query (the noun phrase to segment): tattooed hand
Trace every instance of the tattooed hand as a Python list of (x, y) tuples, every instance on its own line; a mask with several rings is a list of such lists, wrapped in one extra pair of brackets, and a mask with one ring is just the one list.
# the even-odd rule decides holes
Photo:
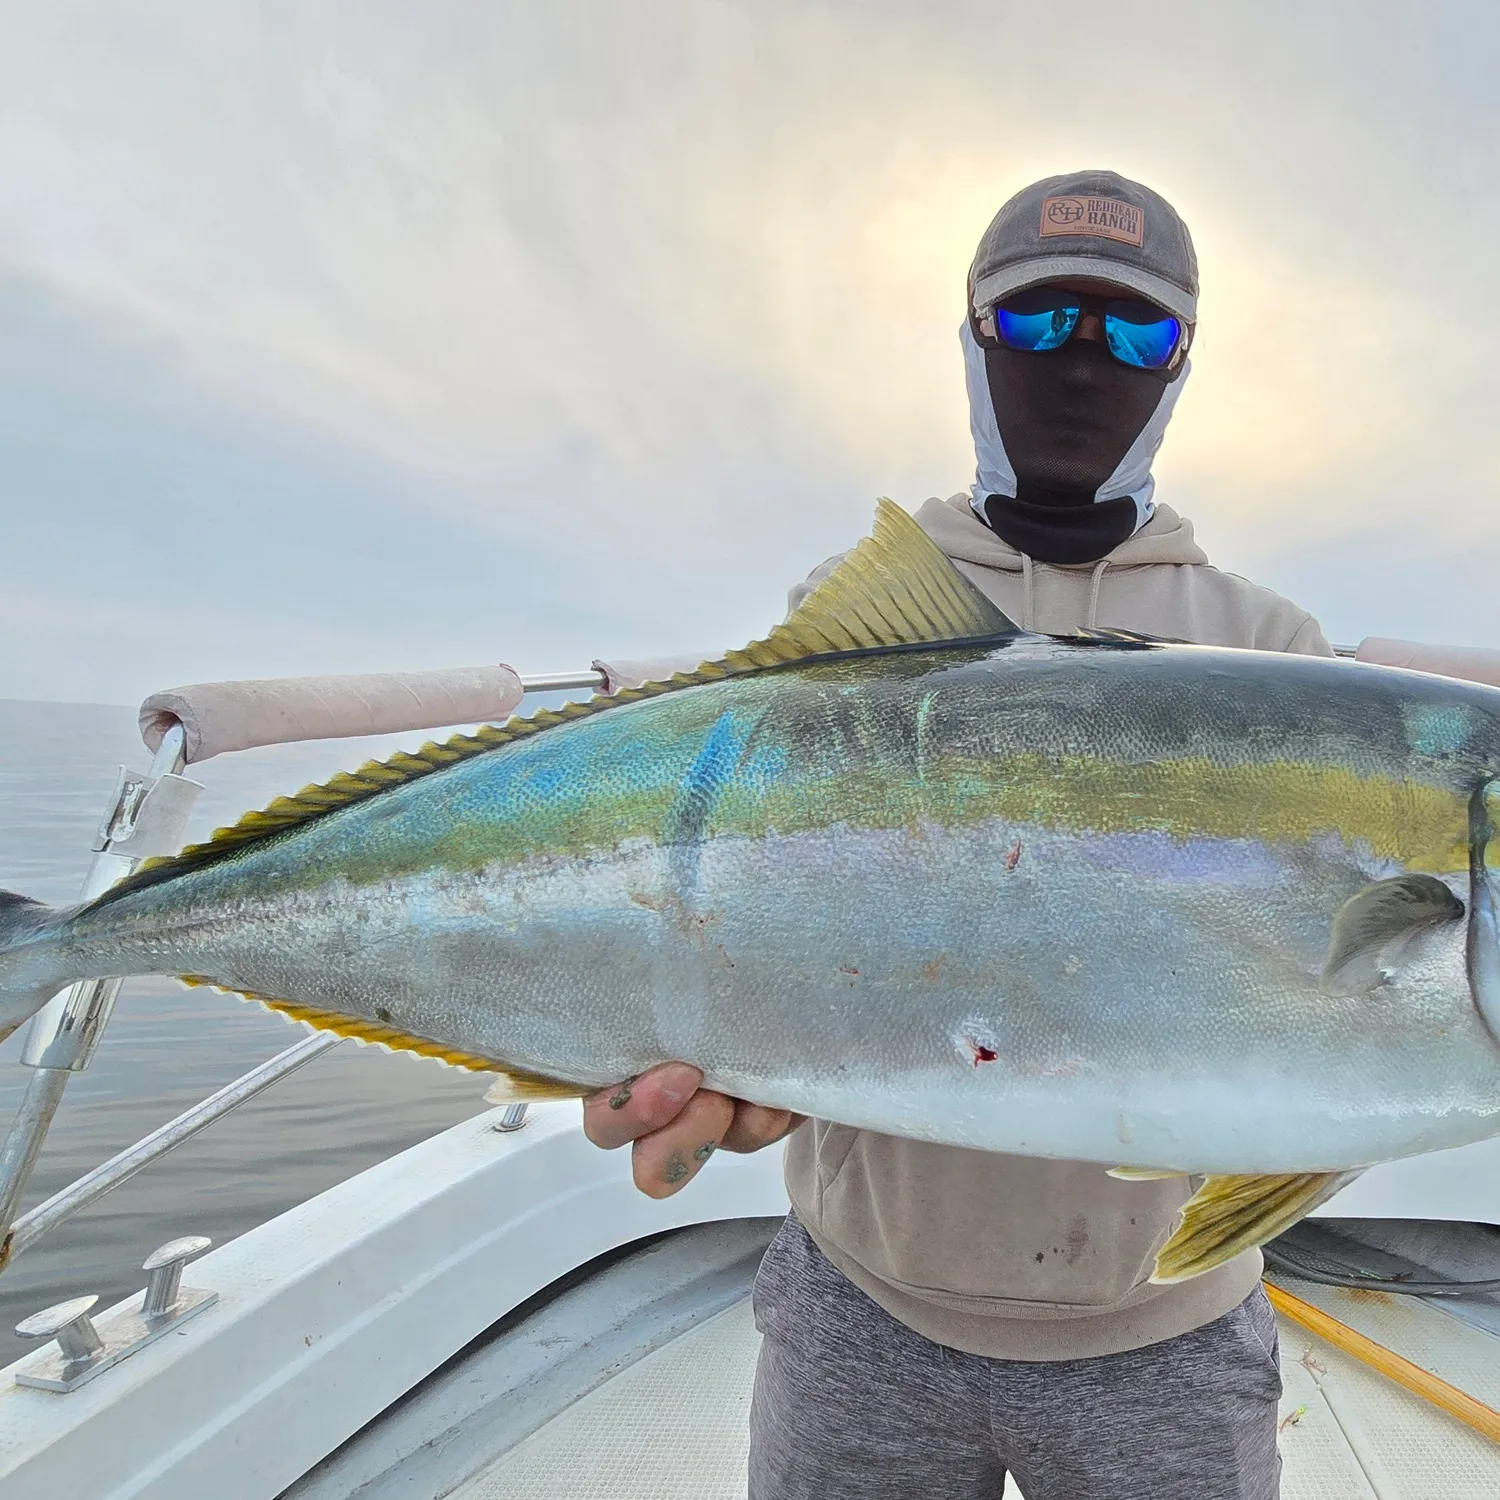
[(632, 1168), (638, 1189), (655, 1199), (670, 1196), (687, 1183), (718, 1148), (742, 1154), (758, 1150), (786, 1137), (804, 1117), (751, 1104), (701, 1088), (702, 1072), (687, 1064), (669, 1061), (584, 1101), (584, 1130), (589, 1139), (604, 1149), (614, 1149), (633, 1141)]

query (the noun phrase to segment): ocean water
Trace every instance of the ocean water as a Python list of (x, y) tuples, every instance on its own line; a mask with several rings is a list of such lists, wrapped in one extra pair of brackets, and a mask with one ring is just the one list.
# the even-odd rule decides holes
[[(159, 1245), (182, 1234), (207, 1233), (218, 1245), (401, 1149), (480, 1111), (488, 1078), (346, 1042), (238, 1109), (40, 1241), (0, 1275), (0, 1363), (7, 1363), (30, 1347), (12, 1335), (20, 1318), (67, 1297), (98, 1292), (103, 1307), (145, 1284), (140, 1262)], [(252, 1004), (162, 979), (127, 981), (93, 1065), (71, 1082), (22, 1207), (30, 1207), (201, 1098), (294, 1042), (306, 1030)], [(96, 829), (121, 763), (143, 769), (150, 763), (128, 708), (0, 701), (0, 887), (58, 903), (76, 899)], [(282, 793), (426, 736), (269, 747), (207, 762), (186, 773), (205, 784), (188, 836), (195, 838)], [(19, 1064), (24, 1027), (0, 1048), (0, 1129), (8, 1129), (31, 1072)]]

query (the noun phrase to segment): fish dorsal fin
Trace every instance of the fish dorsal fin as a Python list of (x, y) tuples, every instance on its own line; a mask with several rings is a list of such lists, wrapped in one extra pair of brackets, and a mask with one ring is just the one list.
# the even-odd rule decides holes
[(1370, 883), (1343, 903), (1334, 917), (1321, 984), (1326, 993), (1351, 996), (1371, 991), (1391, 976), (1386, 964), (1404, 940), (1433, 925), (1463, 917), (1465, 906), (1443, 882), (1428, 874), (1411, 873)]
[(246, 844), (268, 838), (411, 781), (547, 729), (642, 699), (815, 657), (893, 646), (990, 637), (1016, 632), (1016, 626), (964, 576), (907, 513), (889, 499), (878, 502), (873, 533), (852, 549), (785, 620), (760, 641), (665, 679), (488, 726), (360, 767), (276, 800), (175, 855), (149, 859), (99, 898), (100, 905), (217, 859)]
[(887, 498), (879, 501), (872, 535), (860, 542), (765, 639), (725, 656), (722, 663), (732, 671), (772, 666), (817, 656), (882, 647), (981, 638), (1016, 632), (1017, 627), (962, 574), (908, 513)]

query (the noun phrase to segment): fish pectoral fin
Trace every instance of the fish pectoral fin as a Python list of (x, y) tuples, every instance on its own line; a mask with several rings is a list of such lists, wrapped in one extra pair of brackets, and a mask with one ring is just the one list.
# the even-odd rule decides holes
[(1246, 1250), (1260, 1246), (1293, 1225), (1359, 1175), (1355, 1170), (1323, 1173), (1209, 1176), (1182, 1210), (1178, 1226), (1157, 1254), (1150, 1281), (1159, 1285), (1183, 1281), (1210, 1271)]
[(586, 1097), (596, 1090), (591, 1086), (581, 1085), (554, 1078), (507, 1068), (501, 1069), (497, 1067), (495, 1079), (483, 1096), (484, 1102), (496, 1105), (504, 1105)]
[(1396, 945), (1424, 928), (1463, 917), (1465, 905), (1443, 882), (1427, 874), (1406, 874), (1370, 884), (1343, 903), (1334, 918), (1321, 984), (1326, 993), (1349, 995), (1369, 992), (1390, 977), (1383, 962)]
[(1179, 1170), (1146, 1168), (1121, 1165), (1107, 1170), (1106, 1175), (1123, 1181), (1155, 1181), (1183, 1177), (1191, 1174)]

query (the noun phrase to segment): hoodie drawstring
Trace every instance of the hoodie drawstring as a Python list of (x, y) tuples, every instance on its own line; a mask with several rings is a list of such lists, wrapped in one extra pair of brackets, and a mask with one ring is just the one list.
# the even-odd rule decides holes
[[(1028, 553), (1020, 553), (1023, 578), (1023, 598), (1021, 628), (1026, 631), (1032, 629), (1035, 607), (1035, 577), (1033, 560)], [(1110, 559), (1106, 557), (1098, 562), (1091, 572), (1090, 589), (1085, 622), (1085, 629), (1096, 629), (1101, 584), (1104, 572), (1110, 565)]]
[(1088, 607), (1086, 615), (1085, 629), (1096, 629), (1100, 589), (1103, 575), (1111, 563), (1107, 557), (1100, 560), (1092, 571)]

